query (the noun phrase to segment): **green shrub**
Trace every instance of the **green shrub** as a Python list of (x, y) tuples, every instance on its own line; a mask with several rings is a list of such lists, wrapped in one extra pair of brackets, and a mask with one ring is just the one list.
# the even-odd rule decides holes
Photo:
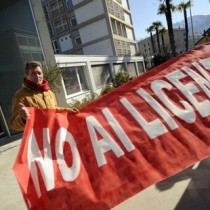
[(81, 100), (72, 99), (72, 102), (68, 104), (70, 108), (74, 108), (74, 107), (78, 109), (80, 109), (88, 104), (97, 98), (97, 94), (95, 94), (91, 97), (92, 96), (87, 96)]
[(170, 54), (162, 55), (158, 54), (154, 56), (152, 60), (152, 61), (155, 67), (156, 66), (160, 64), (163, 63), (171, 58), (171, 55)]
[(132, 79), (127, 72), (123, 71), (122, 72), (118, 72), (115, 76), (113, 80), (113, 86), (114, 88), (118, 87), (123, 84), (127, 82)]
[(64, 77), (65, 73), (64, 75), (64, 70), (56, 65), (53, 66), (49, 64), (50, 65), (43, 66), (43, 69), (44, 77), (48, 82), (50, 87), (53, 92), (59, 92), (60, 88), (62, 84), (61, 82), (61, 78)]
[(108, 84), (102, 88), (100, 96), (101, 95), (103, 95), (109, 92), (114, 89), (112, 85), (110, 84)]

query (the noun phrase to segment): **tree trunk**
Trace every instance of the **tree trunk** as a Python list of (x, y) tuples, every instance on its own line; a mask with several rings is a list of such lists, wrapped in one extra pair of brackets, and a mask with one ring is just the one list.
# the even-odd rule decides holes
[(187, 16), (187, 12), (185, 8), (184, 10), (184, 14), (185, 28), (186, 32), (185, 35), (185, 46), (187, 52), (188, 50), (188, 32), (189, 34), (188, 25)]
[(175, 43), (173, 30), (172, 19), (171, 11), (170, 6), (170, 0), (166, 0), (165, 3), (166, 1), (166, 7), (167, 9), (166, 16), (168, 28), (169, 37), (171, 49), (173, 57), (177, 56), (176, 55), (176, 48)]
[(157, 53), (156, 52), (155, 48), (154, 43), (152, 32), (150, 32), (150, 36), (152, 45), (153, 54)]
[(156, 32), (157, 40), (158, 49), (158, 53), (161, 54), (160, 44), (159, 33), (158, 28), (156, 28)]

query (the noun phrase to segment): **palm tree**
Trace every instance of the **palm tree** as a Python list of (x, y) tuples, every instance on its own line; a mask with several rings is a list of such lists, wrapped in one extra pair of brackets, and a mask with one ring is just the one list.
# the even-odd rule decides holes
[(159, 28), (162, 27), (162, 23), (159, 21), (155, 21), (157, 22), (153, 22), (152, 25), (154, 28), (156, 32), (157, 43), (158, 49), (158, 53), (161, 54), (160, 42), (159, 37)]
[(166, 54), (166, 50), (164, 36), (167, 32), (166, 28), (164, 27), (163, 27), (159, 30), (160, 36), (161, 34), (162, 46), (162, 50), (164, 54)]
[(193, 25), (192, 14), (191, 7), (193, 6), (192, 1), (193, 0), (190, 0), (191, 4), (190, 9), (190, 13), (191, 27), (192, 32), (193, 44), (193, 48), (195, 43), (194, 36), (194, 32)]
[(154, 26), (151, 25), (150, 27), (145, 30), (149, 33), (150, 33), (150, 37), (152, 46), (153, 53), (154, 55), (156, 51), (155, 48), (154, 43), (153, 36), (152, 32), (154, 31)]
[(176, 55), (176, 48), (175, 43), (173, 30), (172, 17), (171, 11), (175, 11), (175, 7), (172, 3), (171, 4), (172, 0), (160, 0), (162, 3), (162, 1), (164, 2), (159, 5), (158, 14), (165, 14), (168, 28), (168, 32), (170, 43), (172, 54), (174, 58)]
[(186, 33), (185, 34), (185, 48), (187, 52), (188, 48), (188, 37), (189, 31), (188, 27), (187, 14), (187, 9), (191, 7), (191, 1), (189, 0), (189, 1), (185, 3), (183, 0), (177, 7), (178, 12), (179, 11), (183, 11), (184, 15), (185, 29)]

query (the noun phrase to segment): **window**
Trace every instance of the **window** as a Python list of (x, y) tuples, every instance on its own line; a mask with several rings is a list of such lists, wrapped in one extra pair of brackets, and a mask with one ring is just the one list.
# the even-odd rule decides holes
[(75, 16), (71, 18), (70, 19), (71, 26), (76, 26), (77, 24), (76, 17)]
[(54, 20), (54, 26), (56, 33), (60, 33), (68, 29), (67, 21), (65, 16), (61, 16), (63, 17), (60, 17)]
[(72, 0), (66, 0), (66, 4), (67, 8), (69, 8), (73, 7), (73, 5)]
[(33, 53), (32, 54), (32, 60), (39, 61), (43, 60), (42, 54), (40, 53), (35, 52)]
[(52, 1), (50, 4), (50, 8), (52, 16), (55, 16), (62, 13), (64, 10), (64, 8), (62, 0), (54, 0), (56, 1)]
[(75, 44), (77, 45), (81, 45), (82, 43), (80, 37), (81, 36), (79, 36), (75, 38)]
[(28, 38), (29, 47), (30, 46), (34, 46), (35, 47), (39, 46), (39, 44), (37, 40), (33, 38)]
[(143, 62), (137, 62), (138, 70), (139, 73), (143, 73), (144, 71), (144, 69)]
[(118, 35), (120, 36), (124, 35), (122, 33), (121, 23), (119, 22), (117, 22), (117, 27)]
[(108, 12), (114, 16), (124, 21), (125, 20), (123, 8), (115, 2), (112, 0), (106, 0), (108, 9)]
[(65, 74), (64, 83), (66, 91), (66, 94), (69, 95), (81, 92), (85, 90), (88, 90), (87, 82), (85, 74), (85, 67), (83, 66), (79, 66), (77, 67), (69, 67), (65, 68)]
[(51, 23), (47, 23), (48, 29), (50, 36), (51, 37), (53, 37), (54, 34), (53, 29)]
[(46, 19), (49, 19), (50, 15), (49, 14), (48, 8), (45, 6), (44, 5), (43, 9), (45, 16)]
[(132, 63), (127, 63), (127, 69), (129, 76), (137, 76), (136, 71), (136, 67), (134, 62), (130, 62)]
[(111, 18), (111, 22), (113, 34), (120, 36), (127, 37), (127, 35), (126, 28), (124, 24)]
[(125, 71), (125, 68), (124, 63), (116, 64), (117, 63), (113, 64), (114, 68), (114, 69), (115, 74), (119, 73), (117, 72)]
[(104, 64), (102, 65), (93, 65), (92, 68), (94, 78), (95, 82), (96, 88), (99, 88), (106, 84), (111, 83), (111, 77), (109, 64)]
[(114, 34), (118, 35), (117, 34), (116, 21), (115, 20), (111, 18), (111, 22), (113, 33)]
[(28, 45), (27, 38), (24, 36), (19, 36), (18, 34), (17, 38), (18, 44), (22, 46), (27, 46)]
[(55, 40), (50, 43), (52, 43), (52, 47), (53, 47), (54, 54), (58, 54), (59, 52), (58, 45), (56, 40)]
[(122, 4), (122, 0), (115, 0), (120, 4)]
[(129, 43), (124, 41), (115, 39), (115, 46), (117, 53), (118, 56), (131, 55), (131, 51)]

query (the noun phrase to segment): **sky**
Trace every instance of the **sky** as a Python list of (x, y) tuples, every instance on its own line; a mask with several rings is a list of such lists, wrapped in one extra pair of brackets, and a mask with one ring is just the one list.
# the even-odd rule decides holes
[[(166, 22), (165, 15), (157, 15), (158, 8), (160, 3), (160, 0), (129, 0), (130, 8), (134, 27), (135, 37), (138, 40), (144, 38), (149, 37), (149, 35), (146, 31), (147, 28), (152, 25), (152, 23), (156, 21), (160, 21), (163, 25), (166, 29), (167, 28), (167, 24)], [(192, 0), (192, 4), (191, 10), (192, 16), (195, 15), (210, 15), (210, 0)], [(184, 17), (183, 12), (177, 12), (176, 10), (176, 12), (172, 14), (172, 19), (174, 23), (178, 22), (184, 19)], [(187, 0), (172, 0), (173, 5), (177, 5), (182, 2), (187, 2)], [(190, 14), (190, 10), (187, 10), (187, 15), (189, 18)]]

